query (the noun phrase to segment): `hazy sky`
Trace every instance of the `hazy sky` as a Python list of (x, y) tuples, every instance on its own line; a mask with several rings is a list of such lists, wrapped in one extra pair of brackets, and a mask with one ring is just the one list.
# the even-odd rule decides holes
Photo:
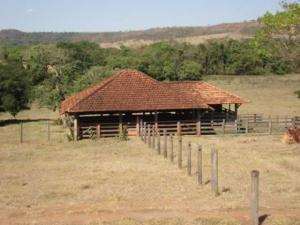
[(194, 26), (211, 25), (226, 22), (237, 22), (246, 20), (255, 19), (268, 11), (274, 12), (279, 10), (279, 0), (160, 0), (81, 0), (0, 0), (0, 29), (14, 28), (26, 31), (107, 31), (143, 29), (155, 27), (176, 26)]

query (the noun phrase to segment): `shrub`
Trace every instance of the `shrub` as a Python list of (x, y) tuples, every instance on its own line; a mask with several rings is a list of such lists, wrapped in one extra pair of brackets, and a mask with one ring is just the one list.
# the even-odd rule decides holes
[(122, 129), (120, 133), (119, 131), (118, 139), (121, 141), (125, 141), (129, 140), (128, 135), (128, 133), (127, 126), (122, 126)]

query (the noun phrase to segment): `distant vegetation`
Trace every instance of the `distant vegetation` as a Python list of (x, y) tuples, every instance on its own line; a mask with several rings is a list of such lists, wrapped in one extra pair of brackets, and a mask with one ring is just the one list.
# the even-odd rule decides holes
[[(66, 41), (70, 38), (74, 38), (74, 32), (60, 37), (62, 41), (57, 42), (56, 36), (54, 43), (32, 44), (20, 45), (20, 43), (11, 44), (3, 44), (0, 53), (0, 110), (9, 112), (14, 116), (31, 101), (38, 100), (40, 104), (55, 110), (59, 107), (61, 101), (69, 95), (82, 89), (111, 75), (115, 70), (127, 68), (136, 69), (144, 72), (159, 80), (200, 80), (203, 75), (219, 74), (238, 75), (249, 74), (253, 75), (270, 74), (282, 74), (299, 71), (300, 65), (300, 52), (298, 39), (300, 19), (300, 4), (296, 3), (289, 4), (283, 3), (283, 11), (275, 14), (268, 13), (259, 19), (260, 28), (252, 39), (236, 40), (228, 39), (209, 42), (197, 45), (172, 41), (166, 42), (160, 42), (138, 48), (130, 48), (123, 46), (119, 48), (101, 48), (98, 43), (85, 41), (74, 42)], [(184, 36), (184, 31), (178, 31), (177, 36)], [(182, 29), (180, 28), (166, 28), (165, 32), (171, 29)], [(16, 38), (9, 41), (23, 39)]]
[(174, 40), (178, 38), (182, 38), (196, 36), (210, 35), (214, 34), (233, 33), (243, 35), (246, 37), (254, 35), (259, 28), (259, 23), (255, 21), (250, 21), (248, 22), (223, 24), (204, 27), (180, 27), (158, 28), (154, 28), (142, 31), (109, 32), (90, 33), (86, 32), (79, 33), (75, 32), (24, 32), (17, 30), (4, 30), (0, 31), (0, 43), (22, 45), (54, 43), (62, 41), (69, 41), (73, 42), (84, 41), (89, 41), (99, 43), (105, 43), (124, 42), (130, 40), (162, 41)]

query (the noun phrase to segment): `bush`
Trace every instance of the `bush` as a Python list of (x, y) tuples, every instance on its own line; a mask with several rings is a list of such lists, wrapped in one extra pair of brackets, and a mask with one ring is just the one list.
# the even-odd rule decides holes
[(118, 139), (121, 141), (125, 141), (129, 140), (128, 135), (128, 133), (127, 126), (122, 126), (122, 129), (120, 133), (119, 131)]
[(293, 92), (298, 96), (296, 97), (300, 98), (300, 90)]

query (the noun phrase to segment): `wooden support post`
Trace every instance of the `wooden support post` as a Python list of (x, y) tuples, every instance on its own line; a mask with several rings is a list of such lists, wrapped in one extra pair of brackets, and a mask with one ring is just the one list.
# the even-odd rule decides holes
[(170, 137), (170, 161), (173, 162), (174, 162), (174, 158), (173, 145), (173, 136), (171, 133), (169, 137)]
[(239, 105), (238, 104), (234, 104), (234, 110), (235, 118), (237, 118), (238, 114), (238, 109)]
[(136, 117), (136, 135), (139, 136), (140, 136), (140, 119), (138, 114)]
[(161, 149), (160, 136), (160, 132), (161, 131), (157, 130), (157, 150), (158, 154), (161, 154)]
[(49, 143), (50, 141), (50, 123), (48, 119), (47, 121), (47, 139)]
[(76, 117), (74, 120), (74, 141), (77, 141), (78, 140), (79, 132), (78, 124), (78, 120)]
[(238, 122), (239, 121), (235, 120), (235, 132), (238, 133)]
[(150, 124), (148, 124), (147, 129), (147, 142), (149, 149), (151, 146), (151, 129)]
[(177, 123), (177, 136), (181, 136), (181, 123), (179, 120)]
[(21, 119), (20, 126), (20, 143), (23, 143), (23, 122)]
[(259, 225), (259, 171), (254, 170), (252, 171), (251, 172), (251, 204), (251, 215), (252, 225)]
[(146, 122), (144, 122), (144, 129), (143, 127), (144, 135), (144, 140), (143, 138), (145, 145), (147, 141), (147, 135)]
[(123, 115), (121, 112), (119, 115), (119, 136), (121, 136), (123, 132)]
[(273, 118), (269, 117), (269, 132), (268, 130), (269, 134), (272, 134), (272, 119)]
[(196, 130), (196, 134), (197, 136), (201, 136), (201, 115), (199, 110), (197, 110), (197, 115)]
[(178, 168), (181, 169), (182, 169), (182, 136), (178, 136)]
[(214, 146), (213, 148), (212, 146), (211, 153), (211, 188), (213, 193), (214, 191), (215, 196), (217, 196), (219, 195), (218, 186), (218, 153)]
[(154, 122), (155, 124), (154, 123), (155, 129), (156, 131), (158, 128), (158, 114), (156, 111), (154, 115), (155, 119), (154, 117)]
[(140, 124), (140, 130), (139, 135), (142, 141), (143, 141), (144, 136), (143, 133), (143, 123), (141, 119)]
[(188, 176), (191, 176), (191, 144), (189, 141), (187, 151), (187, 172)]
[(101, 136), (101, 125), (99, 124), (97, 124), (96, 131), (97, 138), (100, 138)]
[(164, 145), (163, 152), (164, 158), (167, 158), (167, 132), (165, 128), (163, 131), (164, 141)]
[(224, 135), (225, 133), (225, 119), (223, 119), (222, 124), (222, 131)]
[(152, 128), (152, 139), (150, 140), (152, 140), (151, 144), (151, 148), (154, 149), (155, 149), (155, 125), (153, 125)]
[(246, 124), (245, 131), (248, 135), (249, 131), (249, 121), (250, 120), (246, 119)]
[(253, 116), (254, 123), (256, 123), (257, 119), (257, 115), (255, 113)]
[(198, 145), (197, 158), (197, 181), (198, 185), (202, 185), (202, 178), (203, 180), (202, 175), (202, 146), (200, 145)]

